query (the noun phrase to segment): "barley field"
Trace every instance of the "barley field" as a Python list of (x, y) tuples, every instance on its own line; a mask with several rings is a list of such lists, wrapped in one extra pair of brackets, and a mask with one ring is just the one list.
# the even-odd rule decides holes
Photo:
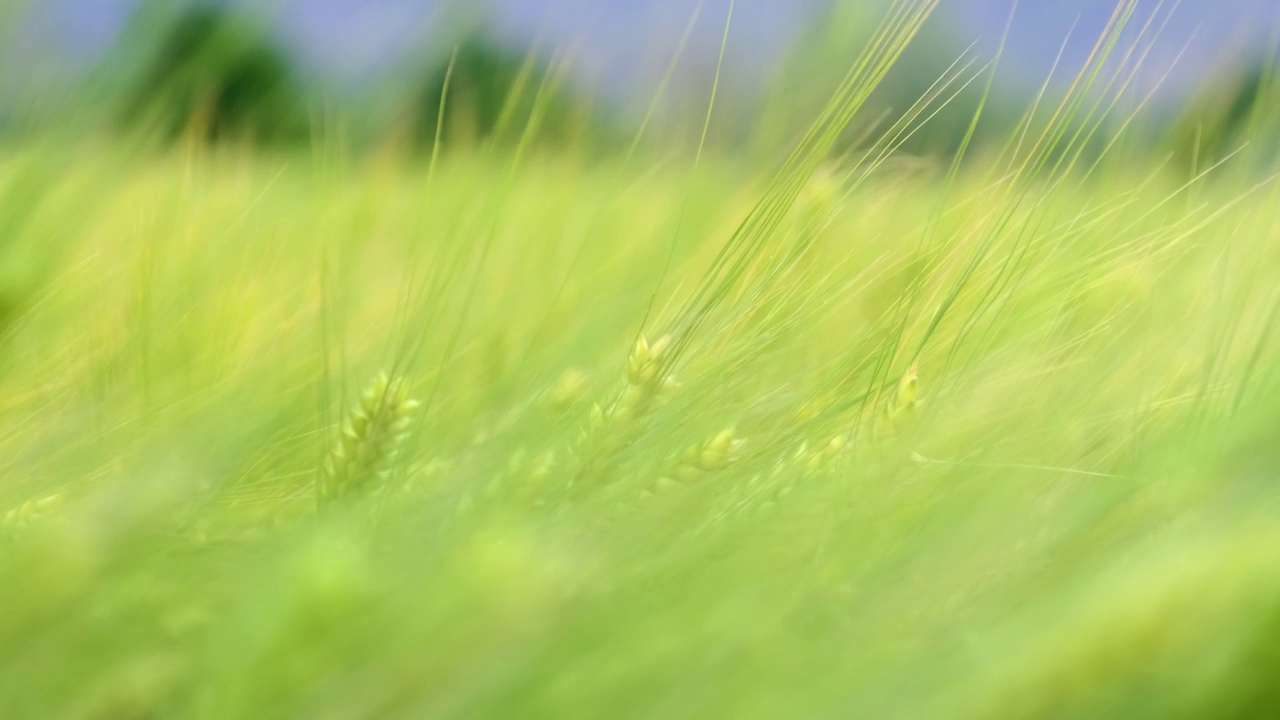
[(983, 68), (958, 69), (897, 122), (880, 125), (855, 153), (834, 150), (929, 8), (900, 3), (789, 149), (768, 161), (697, 145), (635, 144), (610, 154), (550, 150), (531, 141), (410, 155), (348, 153), (321, 137), (299, 153), (183, 142), (160, 150), (54, 135), (4, 147), (0, 172), (0, 718), (1251, 718), (1279, 712), (1280, 646), (1280, 187), (1258, 142), (1191, 164), (1131, 141), (1134, 104), (1118, 103), (1132, 68), (1115, 24), (1069, 92), (1040, 94), (999, 144), (965, 146), (951, 158), (899, 151), (960, 83), (983, 82)]

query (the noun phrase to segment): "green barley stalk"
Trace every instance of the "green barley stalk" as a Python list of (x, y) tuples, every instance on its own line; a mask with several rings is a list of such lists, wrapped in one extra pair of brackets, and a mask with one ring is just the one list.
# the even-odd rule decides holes
[(5, 513), (0, 519), (0, 528), (4, 535), (16, 536), (22, 531), (29, 527), (37, 525), (56, 517), (65, 500), (63, 495), (55, 493), (50, 495), (28, 500)]
[(327, 457), (317, 483), (317, 505), (321, 507), (346, 497), (368, 490), (370, 486), (387, 480), (394, 467), (394, 463), (409, 431), (413, 412), (420, 404), (407, 397), (407, 390), (399, 379), (392, 382), (384, 372), (367, 388), (345, 422), (339, 440)]

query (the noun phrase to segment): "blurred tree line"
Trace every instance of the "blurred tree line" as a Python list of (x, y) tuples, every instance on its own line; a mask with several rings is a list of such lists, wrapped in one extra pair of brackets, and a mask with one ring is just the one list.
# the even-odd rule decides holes
[[(944, 15), (932, 16), (872, 94), (845, 135), (844, 150), (855, 153), (919, 110), (918, 100), (933, 96), (907, 132), (900, 136), (897, 148), (907, 154), (947, 158), (960, 149), (977, 115), (971, 146), (980, 151), (1003, 148), (1021, 127), (1035, 91), (995, 82), (988, 93), (988, 71), (948, 26)], [(1063, 139), (1082, 138), (1079, 157), (1085, 164), (1101, 160), (1117, 131), (1124, 130), (1123, 147), (1128, 151), (1148, 154), (1157, 162), (1168, 162), (1180, 171), (1202, 170), (1248, 143), (1253, 161), (1273, 165), (1280, 156), (1280, 97), (1277, 74), (1280, 64), (1274, 54), (1224, 69), (1206, 79), (1199, 90), (1173, 99), (1168, 105), (1151, 104), (1135, 123), (1127, 124), (1126, 103), (1119, 103), (1104, 117), (1087, 117), (1089, 108), (1109, 105), (1095, 98), (1081, 104), (1085, 111), (1069, 121)], [(799, 136), (830, 98), (830, 93), (871, 38), (885, 10), (881, 3), (834, 0), (795, 44), (796, 50), (777, 68), (762, 99), (751, 136), (753, 145), (767, 150), (787, 143)], [(1028, 125), (1030, 135), (1036, 138), (1071, 78), (1064, 77), (1051, 84), (1038, 114)], [(1065, 142), (1050, 154), (1062, 157)], [(947, 74), (954, 76), (949, 83), (938, 83)], [(1000, 61), (1006, 65), (1016, 60), (1007, 57)]]
[[(407, 63), (397, 82), (338, 93), (308, 75), (256, 14), (230, 4), (198, 1), (146, 0), (136, 12), (94, 81), (106, 100), (108, 121), (116, 130), (152, 141), (242, 142), (262, 146), (306, 145), (315, 139), (322, 109), (336, 106), (351, 121), (357, 144), (423, 151), (438, 137), (448, 146), (532, 144), (597, 151), (628, 147), (636, 119), (611, 110), (568, 74), (567, 63), (491, 41), (473, 27), (448, 53), (432, 42), (435, 52)], [(986, 79), (977, 65), (955, 65), (966, 52), (942, 23), (931, 20), (870, 98), (865, 109), (848, 130), (842, 151), (856, 152), (898, 120), (932, 90), (940, 94), (922, 116), (929, 120), (901, 141), (900, 152), (945, 157), (959, 148), (981, 103), (983, 116), (974, 141), (979, 145), (997, 146), (1012, 134), (1031, 98), (996, 84), (984, 101)], [(717, 139), (722, 146), (762, 157), (784, 152), (817, 115), (869, 37), (882, 9), (877, 3), (834, 2), (811, 25), (764, 84), (741, 85), (718, 100)], [(1184, 104), (1174, 121), (1156, 119), (1139, 134), (1152, 152), (1165, 154), (1188, 166), (1206, 166), (1246, 141), (1280, 147), (1280, 122), (1272, 62), (1262, 62), (1213, 81)], [(668, 126), (699, 129), (706, 98), (684, 98), (672, 112), (691, 116)], [(959, 69), (958, 79), (940, 91), (936, 80), (950, 70)]]
[(119, 124), (169, 141), (183, 134), (210, 141), (234, 138), (263, 143), (302, 140), (308, 135), (306, 88), (289, 57), (276, 46), (264, 28), (242, 15), (214, 5), (192, 4), (175, 16), (161, 15), (153, 3), (138, 13), (116, 52), (138, 52), (116, 99), (115, 119)]
[(563, 70), (531, 53), (522, 55), (471, 31), (450, 52), (414, 62), (395, 86), (335, 92), (304, 71), (256, 15), (227, 5), (203, 2), (173, 4), (157, 0), (140, 7), (105, 63), (97, 86), (104, 89), (110, 123), (118, 130), (156, 141), (241, 142), (261, 146), (299, 145), (313, 141), (319, 112), (336, 103), (355, 120), (356, 141), (368, 145), (394, 141), (410, 148), (428, 148), (434, 143), (441, 118), (440, 141), (450, 144), (508, 144), (531, 141), (561, 145), (604, 140), (612, 128), (593, 113), (588, 99), (567, 83)]
[(1174, 117), (1164, 138), (1164, 144), (1171, 148), (1178, 163), (1193, 172), (1204, 171), (1248, 146), (1247, 157), (1260, 166), (1253, 169), (1262, 172), (1273, 172), (1280, 155), (1280, 92), (1277, 61), (1265, 59), (1217, 74), (1202, 83), (1185, 110)]

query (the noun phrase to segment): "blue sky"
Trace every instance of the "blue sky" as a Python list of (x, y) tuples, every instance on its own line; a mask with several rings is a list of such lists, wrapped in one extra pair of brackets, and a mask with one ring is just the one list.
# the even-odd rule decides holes
[[(493, 34), (519, 44), (540, 37), (550, 46), (574, 46), (584, 73), (613, 82), (646, 77), (667, 57), (698, 2), (694, 0), (463, 0), (484, 19)], [(278, 34), (314, 72), (343, 81), (357, 81), (421, 42), (425, 31), (440, 21), (442, 1), (426, 0), (254, 0), (253, 7), (271, 6)], [(1186, 46), (1174, 85), (1202, 75), (1211, 68), (1264, 46), (1280, 17), (1280, 4), (1273, 0), (1183, 0), (1153, 57), (1151, 67), (1164, 67)], [(1066, 55), (1069, 63), (1083, 58), (1117, 0), (1020, 0), (1009, 45), (1006, 77), (1015, 82), (1036, 83), (1045, 76), (1068, 29), (1077, 27)], [(109, 45), (138, 0), (37, 0), (20, 38), (25, 57), (74, 58), (87, 62)], [(830, 0), (737, 0), (729, 60), (735, 70), (748, 78), (765, 71), (806, 23)], [(937, 21), (961, 48), (976, 40), (982, 52), (992, 52), (1008, 16), (1012, 0), (942, 0)], [(715, 54), (729, 0), (706, 0), (690, 51), (696, 63)]]

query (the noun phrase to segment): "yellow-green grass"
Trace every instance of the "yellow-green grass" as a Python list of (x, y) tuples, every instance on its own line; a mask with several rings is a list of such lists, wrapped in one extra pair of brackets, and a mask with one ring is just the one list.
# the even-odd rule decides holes
[[(1280, 291), (1276, 182), (1221, 166), (1197, 176), (1115, 149), (1094, 165), (1061, 127), (1073, 108), (999, 153), (948, 163), (868, 154), (831, 160), (830, 145), (858, 105), (860, 84), (851, 82), (788, 163), (763, 168), (714, 152), (588, 160), (542, 152), (450, 152), (429, 163), (184, 148), (144, 155), (83, 144), (9, 149), (0, 170), (2, 333), (0, 360), (0, 718), (655, 717), (1250, 717), (1273, 708), (1280, 639), (1280, 350), (1273, 336)], [(360, 473), (334, 470), (338, 449), (360, 455)]]

